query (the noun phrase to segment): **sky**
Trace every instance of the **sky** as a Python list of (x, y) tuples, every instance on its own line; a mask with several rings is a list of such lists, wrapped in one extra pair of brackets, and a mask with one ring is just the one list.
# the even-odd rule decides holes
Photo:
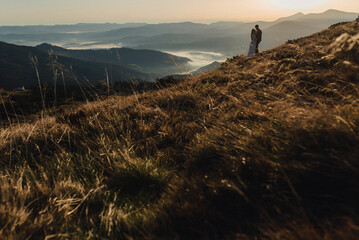
[(206, 23), (220, 21), (242, 21), (273, 20), (300, 12), (307, 13), (317, 13), (325, 11), (329, 9), (334, 9), (351, 12), (359, 12), (359, 0), (0, 0), (0, 25), (26, 25), (43, 24), (47, 25), (58, 24), (69, 24), (83, 22), (111, 22), (115, 23), (136, 22), (158, 23), (163, 22), (169, 22), (190, 21)]

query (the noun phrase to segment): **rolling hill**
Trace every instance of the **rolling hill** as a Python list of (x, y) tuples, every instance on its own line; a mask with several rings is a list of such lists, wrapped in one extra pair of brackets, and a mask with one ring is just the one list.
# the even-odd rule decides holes
[(208, 72), (213, 70), (219, 67), (221, 64), (220, 62), (214, 61), (214, 62), (210, 64), (200, 68), (192, 72), (191, 71), (191, 75), (196, 76), (201, 75)]
[(51, 50), (57, 55), (88, 61), (97, 62), (108, 64), (118, 65), (133, 69), (140, 72), (151, 74), (159, 77), (190, 70), (190, 66), (188, 64), (191, 60), (187, 58), (180, 57), (158, 51), (150, 50), (138, 50), (126, 48), (116, 48), (97, 50), (70, 50), (47, 44), (42, 44), (36, 47), (43, 51), (47, 52)]
[[(49, 54), (37, 48), (20, 46), (0, 42), (0, 88), (11, 90), (16, 87), (25, 86), (25, 88), (32, 88), (38, 85), (38, 81), (34, 65), (30, 60), (31, 56), (37, 58), (37, 65), (39, 72), (41, 82), (49, 85), (53, 85), (54, 77), (52, 66), (52, 62), (54, 62), (55, 71), (57, 68), (57, 74), (64, 73), (66, 85), (89, 84), (83, 81), (86, 77), (92, 84), (96, 84), (106, 79), (105, 70), (107, 68), (109, 76), (111, 82), (132, 81), (153, 81), (154, 77), (122, 66), (89, 61), (85, 61), (72, 58), (59, 56), (57, 60), (51, 61)], [(57, 84), (62, 84), (62, 80), (59, 80)]]
[(38, 120), (23, 124), (11, 123), (0, 129), (0, 193), (2, 205), (0, 213), (1, 225), (0, 238), (5, 239), (242, 239), (300, 240), (305, 239), (358, 239), (359, 191), (359, 34), (354, 22), (336, 24), (318, 33), (290, 41), (285, 44), (252, 57), (235, 56), (211, 72), (130, 96), (113, 96), (106, 99), (72, 106), (53, 113), (45, 110)]

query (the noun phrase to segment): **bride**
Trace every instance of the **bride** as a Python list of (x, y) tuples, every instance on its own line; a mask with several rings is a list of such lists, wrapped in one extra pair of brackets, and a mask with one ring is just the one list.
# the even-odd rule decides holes
[(252, 29), (251, 34), (251, 41), (248, 54), (248, 57), (252, 57), (255, 53), (257, 42), (256, 30), (254, 29)]

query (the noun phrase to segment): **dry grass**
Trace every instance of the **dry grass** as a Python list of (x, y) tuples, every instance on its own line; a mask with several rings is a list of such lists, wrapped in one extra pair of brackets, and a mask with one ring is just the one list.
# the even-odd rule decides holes
[[(191, 78), (172, 86), (126, 97), (111, 97), (106, 100), (89, 103), (53, 116), (44, 117), (33, 123), (16, 125), (2, 129), (0, 133), (1, 165), (0, 182), (0, 238), (13, 239), (240, 239), (351, 239), (358, 237), (359, 167), (359, 63), (358, 56), (359, 44), (353, 22), (334, 26), (320, 33), (290, 42), (253, 58), (237, 57), (230, 59), (218, 69), (198, 77)], [(349, 34), (338, 39), (344, 33)]]

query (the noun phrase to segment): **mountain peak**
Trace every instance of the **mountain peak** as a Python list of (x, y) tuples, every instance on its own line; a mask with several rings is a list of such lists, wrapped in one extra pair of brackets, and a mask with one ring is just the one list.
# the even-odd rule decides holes
[(299, 12), (295, 14), (287, 17), (282, 17), (276, 20), (276, 22), (282, 21), (295, 20), (304, 16), (305, 16), (305, 14), (301, 12)]
[(305, 14), (301, 12), (299, 12), (293, 15), (294, 16), (304, 16)]
[(58, 50), (64, 50), (66, 49), (53, 45), (52, 45), (48, 43), (43, 43), (41, 44), (36, 46), (36, 48), (41, 50), (44, 51), (49, 51), (51, 49), (60, 51)]
[(329, 9), (323, 12), (324, 13), (342, 13), (344, 12), (339, 10), (333, 9)]
[(54, 46), (48, 43), (43, 43), (36, 46), (37, 47), (41, 47), (39, 48), (46, 47), (50, 47)]

